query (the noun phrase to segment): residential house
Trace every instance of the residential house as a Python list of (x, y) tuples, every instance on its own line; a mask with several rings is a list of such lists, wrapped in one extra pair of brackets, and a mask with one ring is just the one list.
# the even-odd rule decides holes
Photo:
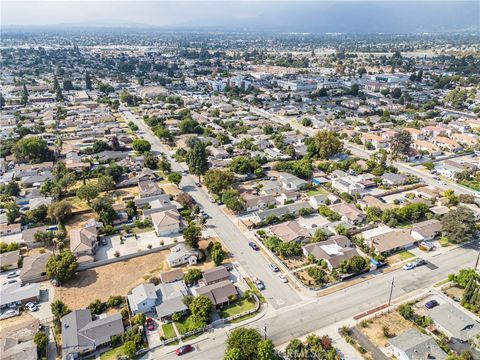
[(340, 235), (336, 235), (329, 238), (328, 240), (320, 242), (303, 245), (302, 250), (305, 256), (312, 255), (317, 260), (325, 260), (330, 271), (340, 266), (343, 261), (347, 261), (356, 256), (360, 256), (359, 252), (353, 247), (350, 240), (346, 236)]
[(443, 360), (447, 358), (447, 354), (443, 351), (432, 337), (422, 333), (415, 328), (412, 328), (392, 338), (388, 339), (388, 348), (396, 359), (401, 360), (423, 360), (427, 359), (436, 360)]
[(310, 238), (310, 233), (296, 221), (290, 221), (283, 223), (270, 227), (269, 231), (272, 236), (276, 236), (284, 242), (289, 242), (293, 241), (298, 242), (302, 242)]
[(238, 297), (238, 293), (236, 288), (228, 279), (223, 281), (214, 283), (210, 285), (204, 286), (196, 289), (196, 294), (205, 296), (210, 299), (215, 307), (221, 307), (224, 305), (228, 305), (230, 302)]
[(124, 328), (122, 318), (120, 313), (113, 314), (96, 320), (92, 320), (92, 315), (90, 309), (75, 310), (61, 318), (62, 336), (62, 359), (66, 360), (75, 359), (92, 352), (110, 343), (112, 337), (123, 334)]
[(281, 193), (282, 191), (282, 185), (280, 182), (276, 181), (266, 180), (268, 181), (264, 181), (260, 182), (261, 188), (259, 193), (263, 195), (277, 195)]
[(407, 183), (408, 177), (404, 175), (392, 173), (386, 173), (382, 175), (382, 181), (385, 185), (392, 186), (399, 186), (403, 185)]
[(168, 211), (153, 213), (151, 216), (152, 222), (156, 232), (157, 236), (162, 236), (174, 234), (179, 232), (181, 227), (181, 218), (179, 214), (176, 210), (166, 210)]
[(372, 133), (362, 133), (362, 135), (361, 139), (363, 144), (365, 145), (368, 143), (372, 145), (375, 149), (379, 149), (386, 148), (388, 145), (388, 141), (380, 136), (376, 134)]
[(217, 266), (217, 267), (210, 269), (208, 269), (203, 272), (203, 276), (202, 280), (205, 285), (209, 285), (220, 282), (226, 280), (228, 280), (230, 276), (228, 271), (225, 266)]
[(0, 254), (0, 268), (4, 270), (11, 270), (16, 269), (18, 268), (20, 259), (21, 259), (20, 254), (20, 250), (13, 250), (15, 251), (11, 251)]
[(182, 270), (180, 269), (176, 269), (166, 272), (160, 274), (160, 280), (164, 283), (168, 283), (182, 280), (184, 275)]
[(44, 253), (25, 257), (24, 256), (22, 269), (20, 273), (20, 278), (23, 283), (27, 283), (44, 281), (48, 278), (46, 270), (46, 266), (48, 261), (52, 255), (49, 251)]
[(155, 309), (158, 318), (162, 320), (172, 319), (171, 318), (174, 313), (185, 313), (188, 311), (188, 307), (184, 304), (183, 300), (185, 296), (189, 295), (189, 292), (183, 281), (176, 281), (174, 282), (158, 284), (157, 289), (157, 294), (159, 294), (159, 303)]
[(425, 221), (414, 224), (412, 228), (411, 233), (412, 237), (419, 241), (428, 241), (432, 240), (441, 234), (442, 228), (442, 223), (438, 220), (434, 219), (430, 219)]
[(159, 187), (157, 183), (151, 180), (143, 180), (145, 181), (140, 181), (138, 182), (139, 194), (140, 198), (150, 197), (154, 196), (161, 195), (165, 192)]
[(0, 286), (0, 309), (14, 306), (23, 305), (29, 302), (36, 302), (39, 300), (40, 292), (40, 284), (26, 284), (22, 286), (22, 282), (17, 282), (10, 284)]
[(278, 208), (268, 209), (263, 211), (259, 211), (255, 212), (253, 217), (255, 221), (261, 221), (265, 219), (270, 216), (275, 216), (279, 217), (283, 215), (288, 214), (297, 215), (301, 209), (312, 209), (311, 205), (307, 202), (303, 201), (295, 203), (277, 207)]
[(39, 247), (43, 244), (35, 241), (35, 233), (40, 232), (44, 232), (48, 231), (46, 226), (41, 226), (39, 227), (29, 228), (22, 231), (21, 234), (21, 242), (26, 246), (29, 248)]
[(294, 175), (287, 173), (280, 173), (279, 176), (280, 182), (282, 183), (282, 187), (287, 190), (292, 190), (296, 191), (304, 189), (308, 184), (306, 181), (301, 179)]
[(338, 178), (333, 180), (332, 183), (332, 187), (341, 193), (346, 193), (350, 195), (358, 195), (363, 189), (364, 188), (357, 183), (352, 181), (349, 181), (348, 177), (344, 177), (346, 178)]
[(374, 249), (377, 254), (381, 254), (390, 253), (402, 249), (407, 249), (413, 246), (417, 241), (411, 234), (409, 229), (396, 229), (389, 232), (383, 233), (373, 237), (369, 240), (365, 241), (369, 247)]
[(254, 211), (262, 210), (267, 208), (272, 205), (275, 205), (277, 202), (273, 195), (261, 195), (259, 196), (246, 193), (242, 195), (244, 201), (245, 211), (249, 212)]
[(186, 264), (192, 265), (197, 263), (199, 253), (198, 251), (187, 246), (186, 244), (181, 243), (171, 248), (171, 253), (167, 257), (167, 261), (170, 267), (180, 266)]
[(78, 261), (81, 263), (94, 262), (94, 255), (98, 246), (98, 232), (95, 224), (89, 224), (85, 227), (80, 229), (76, 229), (70, 230), (69, 239), (70, 237), (70, 249), (72, 253), (76, 256)]
[(133, 289), (131, 294), (127, 295), (128, 302), (131, 310), (134, 314), (152, 312), (157, 304), (158, 297), (154, 283), (142, 283)]
[(352, 224), (360, 224), (366, 220), (366, 215), (362, 211), (358, 209), (352, 204), (343, 202), (329, 206), (331, 210), (341, 215), (343, 221), (348, 222)]
[(458, 142), (448, 137), (442, 136), (437, 136), (432, 139), (432, 142), (442, 148), (446, 149), (451, 152), (457, 152), (462, 150), (463, 148)]
[(461, 172), (467, 169), (467, 167), (462, 164), (459, 163), (452, 160), (445, 160), (441, 162), (436, 164), (435, 169), (436, 169), (438, 174), (448, 178), (450, 179), (454, 179), (456, 174)]
[(310, 205), (314, 208), (318, 208), (321, 205), (329, 204), (330, 202), (327, 197), (327, 195), (321, 194), (317, 194), (319, 195), (314, 195), (310, 196), (308, 201)]
[(8, 327), (4, 326), (0, 334), (0, 352), (2, 360), (37, 360), (38, 356), (37, 347), (33, 339), (40, 326), (39, 321), (35, 319), (24, 321)]
[(474, 337), (480, 334), (480, 325), (478, 321), (466, 314), (466, 312), (459, 309), (454, 305), (446, 301), (445, 303), (428, 310), (426, 315), (430, 316), (437, 328), (446, 334), (450, 339), (454, 339), (458, 341), (465, 342)]

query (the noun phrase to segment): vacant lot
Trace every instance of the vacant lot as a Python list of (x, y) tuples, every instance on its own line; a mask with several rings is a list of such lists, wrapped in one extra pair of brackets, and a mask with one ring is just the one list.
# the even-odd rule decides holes
[(166, 260), (169, 250), (156, 253), (136, 258), (84, 271), (78, 273), (76, 277), (63, 286), (55, 289), (55, 299), (60, 299), (67, 304), (70, 309), (78, 309), (86, 306), (96, 299), (107, 300), (109, 296), (116, 295), (126, 296), (129, 291), (137, 285), (147, 280), (153, 276), (158, 276), (161, 272), (169, 270)]
[(385, 347), (385, 346), (389, 338), (385, 336), (385, 329), (389, 337), (393, 337), (399, 335), (414, 326), (410, 321), (405, 320), (397, 311), (393, 311), (379, 316), (367, 321), (367, 326), (365, 327), (359, 326), (359, 328), (373, 343), (379, 347)]

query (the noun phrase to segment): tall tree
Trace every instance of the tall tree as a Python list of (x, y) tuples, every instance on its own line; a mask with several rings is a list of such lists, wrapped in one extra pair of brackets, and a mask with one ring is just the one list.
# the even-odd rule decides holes
[(60, 254), (52, 256), (48, 261), (46, 267), (47, 275), (55, 278), (61, 283), (72, 278), (77, 270), (78, 264), (76, 257), (68, 250), (63, 250)]
[(410, 152), (413, 141), (412, 137), (410, 133), (404, 130), (398, 132), (391, 138), (390, 143), (391, 155), (392, 159), (397, 159), (401, 155), (406, 155)]
[(201, 176), (205, 174), (208, 169), (208, 160), (207, 162), (208, 155), (205, 144), (201, 142), (196, 142), (189, 152), (186, 155), (186, 161), (189, 168), (190, 173), (199, 177), (199, 181), (201, 181)]
[(242, 359), (247, 360), (252, 360), (257, 359), (257, 350), (260, 342), (262, 342), (262, 338), (258, 330), (250, 328), (237, 328), (231, 332), (228, 338), (226, 343), (226, 347), (227, 353), (233, 349), (238, 349), (242, 354)]
[(204, 182), (207, 188), (214, 194), (218, 196), (224, 191), (231, 187), (234, 179), (234, 176), (232, 172), (228, 170), (224, 171), (219, 169), (209, 169), (205, 174), (204, 178)]
[(473, 211), (468, 208), (464, 206), (460, 206), (453, 210), (452, 210), (445, 215), (442, 220), (442, 229), (443, 235), (447, 237), (450, 242), (456, 243), (460, 243), (470, 241), (474, 239), (476, 232), (476, 226)]
[(86, 72), (85, 77), (85, 86), (87, 90), (91, 91), (92, 89), (92, 83), (91, 76), (89, 72)]
[(343, 150), (343, 144), (339, 137), (337, 133), (327, 130), (321, 130), (316, 133), (314, 137), (310, 141), (308, 147), (308, 151), (309, 155), (315, 158), (327, 159), (339, 153)]
[(27, 88), (25, 84), (23, 86), (21, 101), (21, 104), (25, 106), (28, 102), (29, 100), (29, 96)]
[(184, 229), (183, 236), (184, 238), (186, 243), (193, 248), (197, 248), (199, 247), (198, 243), (200, 239), (201, 235), (201, 228), (194, 223), (192, 221), (185, 230)]

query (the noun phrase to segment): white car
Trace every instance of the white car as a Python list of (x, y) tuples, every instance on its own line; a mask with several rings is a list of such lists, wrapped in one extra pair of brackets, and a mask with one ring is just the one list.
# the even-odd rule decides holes
[(403, 268), (405, 270), (410, 270), (416, 267), (415, 266), (415, 265), (411, 263), (408, 263), (404, 265)]
[(25, 303), (25, 307), (29, 310), (33, 312), (38, 310), (38, 309), (37, 305), (31, 302), (30, 302), (26, 304)]
[(13, 271), (11, 272), (10, 272), (7, 274), (7, 278), (13, 278), (19, 275), (19, 272), (17, 271)]
[(285, 275), (280, 273), (279, 275), (278, 273), (278, 278), (284, 283), (288, 283), (288, 279)]

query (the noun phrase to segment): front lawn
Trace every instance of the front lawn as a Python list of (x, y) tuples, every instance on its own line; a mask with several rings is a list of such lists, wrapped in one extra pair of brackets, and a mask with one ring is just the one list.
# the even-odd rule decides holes
[(311, 190), (306, 192), (307, 195), (310, 196), (321, 195), (321, 194), (325, 195), (326, 193), (326, 191), (322, 189), (317, 189), (315, 190)]
[(266, 301), (262, 294), (255, 285), (250, 279), (247, 278), (245, 279), (251, 290), (257, 297), (260, 301), (261, 303), (265, 303)]
[(405, 250), (406, 251), (403, 251), (399, 253), (398, 254), (399, 257), (401, 261), (406, 260), (410, 258), (415, 257), (415, 255), (414, 254), (410, 252)]
[(118, 356), (123, 355), (124, 355), (123, 348), (123, 344), (122, 344), (105, 352), (100, 355), (100, 359), (103, 360), (116, 360)]
[(163, 335), (165, 339), (168, 339), (176, 337), (176, 333), (173, 326), (173, 323), (162, 324)]
[(189, 317), (183, 317), (180, 321), (176, 322), (175, 323), (177, 330), (181, 333), (179, 334), (184, 334), (190, 331), (191, 331), (195, 330), (199, 328), (194, 322), (192, 316), (187, 316)]
[(228, 306), (224, 308), (220, 311), (220, 317), (225, 318), (240, 314), (247, 311), (255, 308), (255, 301), (252, 299), (242, 299), (236, 301)]
[(444, 236), (442, 236), (438, 241), (441, 247), (446, 247), (451, 245), (451, 243), (450, 243), (448, 238)]

